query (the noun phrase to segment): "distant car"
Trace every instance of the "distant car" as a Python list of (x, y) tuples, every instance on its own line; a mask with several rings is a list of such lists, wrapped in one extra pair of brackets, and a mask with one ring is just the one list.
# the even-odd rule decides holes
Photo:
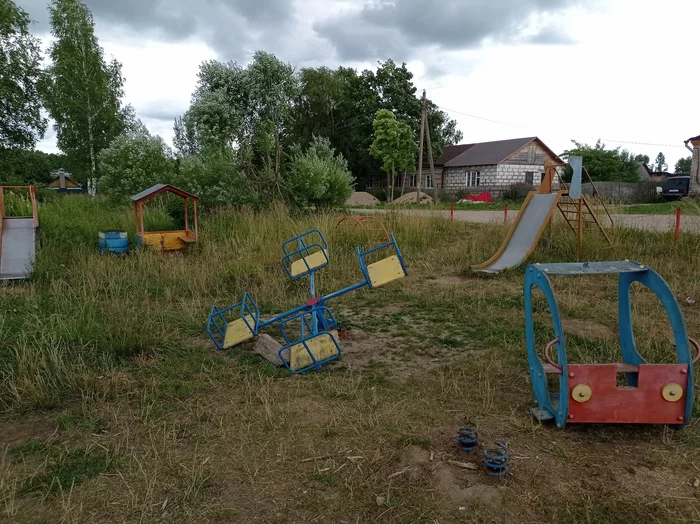
[(662, 188), (661, 194), (664, 199), (671, 200), (679, 199), (687, 195), (689, 191), (690, 176), (674, 176), (667, 179)]

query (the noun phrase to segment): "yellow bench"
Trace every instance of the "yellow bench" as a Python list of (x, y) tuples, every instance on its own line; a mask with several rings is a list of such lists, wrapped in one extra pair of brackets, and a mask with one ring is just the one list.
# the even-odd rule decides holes
[[(339, 353), (338, 348), (334, 342), (333, 337), (337, 340), (338, 334), (334, 329), (330, 334), (324, 333), (306, 342), (310, 351), (313, 355), (317, 362), (325, 360)], [(289, 348), (289, 358), (290, 368), (294, 371), (313, 365), (313, 361), (303, 343), (299, 343)]]
[(371, 264), (367, 265), (367, 271), (372, 288), (377, 288), (385, 285), (393, 281), (404, 277), (405, 273), (398, 256), (394, 255)]
[(223, 346), (224, 349), (228, 349), (245, 341), (252, 339), (254, 335), (248, 325), (255, 326), (255, 320), (249, 315), (244, 316), (248, 322), (247, 325), (243, 318), (228, 323), (225, 335)]
[(290, 267), (290, 272), (293, 277), (307, 272), (323, 265), (328, 259), (327, 254), (325, 250), (320, 250), (293, 262)]

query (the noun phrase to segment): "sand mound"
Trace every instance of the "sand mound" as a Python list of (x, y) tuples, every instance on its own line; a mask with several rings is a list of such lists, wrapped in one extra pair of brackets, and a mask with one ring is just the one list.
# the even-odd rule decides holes
[(378, 199), (369, 193), (365, 192), (354, 192), (347, 200), (345, 204), (348, 206), (355, 206), (359, 205), (364, 206), (373, 206), (379, 204), (380, 202)]
[[(392, 203), (395, 204), (408, 204), (416, 202), (416, 192), (407, 193), (400, 197), (395, 199)], [(429, 203), (433, 202), (433, 198), (425, 193), (421, 192), (420, 195), (420, 203), (422, 204)]]

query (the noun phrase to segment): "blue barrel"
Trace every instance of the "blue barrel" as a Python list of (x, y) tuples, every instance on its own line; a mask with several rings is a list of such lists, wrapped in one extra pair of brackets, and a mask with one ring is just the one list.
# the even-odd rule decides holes
[(101, 231), (98, 233), (99, 241), (99, 252), (103, 253), (107, 252), (124, 253), (128, 252), (128, 235), (126, 231), (116, 230), (111, 230), (107, 231)]

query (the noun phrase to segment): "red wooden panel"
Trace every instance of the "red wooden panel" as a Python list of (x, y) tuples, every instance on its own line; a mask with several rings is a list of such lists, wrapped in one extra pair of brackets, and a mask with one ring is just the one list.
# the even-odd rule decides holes
[[(569, 365), (569, 415), (568, 422), (677, 424), (683, 421), (687, 380), (687, 364), (644, 364), (639, 366), (638, 379), (638, 387), (617, 387), (616, 383), (618, 368), (617, 364), (603, 364), (601, 365)], [(673, 402), (666, 401), (662, 394), (663, 387), (670, 383), (677, 383), (683, 388), (683, 395), (680, 400)], [(591, 398), (586, 402), (578, 402), (572, 398), (572, 389), (580, 384), (585, 384), (591, 388)]]

